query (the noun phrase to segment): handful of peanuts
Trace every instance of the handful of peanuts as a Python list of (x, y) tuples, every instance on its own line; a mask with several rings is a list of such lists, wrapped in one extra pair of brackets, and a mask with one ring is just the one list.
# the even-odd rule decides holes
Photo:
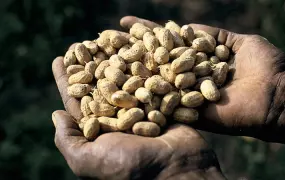
[(195, 108), (201, 106), (205, 101), (216, 102), (220, 99), (220, 93), (218, 89), (224, 85), (229, 69), (227, 62), (230, 56), (230, 50), (224, 45), (217, 45), (215, 38), (203, 31), (195, 31), (188, 25), (180, 26), (170, 20), (164, 27), (158, 27), (151, 29), (139, 23), (134, 24), (130, 29), (129, 34), (113, 30), (106, 30), (99, 34), (99, 38), (93, 41), (86, 41), (76, 44), (75, 48), (66, 52), (64, 62), (69, 78), (68, 95), (81, 100), (81, 111), (85, 118), (77, 121), (85, 137), (92, 142), (100, 133), (117, 132), (124, 132), (149, 137), (159, 136), (161, 129), (167, 127), (167, 119), (171, 118), (176, 121), (189, 124), (198, 120), (199, 113)]

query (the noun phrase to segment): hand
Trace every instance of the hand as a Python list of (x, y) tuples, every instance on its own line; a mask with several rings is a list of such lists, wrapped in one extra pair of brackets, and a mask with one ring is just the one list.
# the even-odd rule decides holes
[(126, 179), (161, 179), (165, 180), (188, 179), (223, 180), (225, 179), (221, 172), (214, 152), (209, 148), (204, 140), (197, 131), (189, 127), (182, 125), (177, 125), (170, 127), (162, 136), (155, 138), (150, 138), (127, 134), (117, 132), (113, 133), (104, 134), (100, 136), (93, 142), (88, 142), (80, 131), (72, 116), (64, 111), (57, 111), (53, 113), (52, 119), (56, 127), (55, 142), (56, 145), (65, 158), (70, 167), (75, 174), (83, 179), (117, 179), (121, 180)]
[[(233, 50), (234, 58), (230, 63), (232, 70), (230, 73), (229, 81), (225, 87), (220, 90), (222, 99), (217, 103), (209, 103), (201, 107), (199, 122), (194, 126), (202, 129), (214, 132), (219, 132), (238, 135), (248, 135), (260, 138), (264, 140), (273, 141), (284, 141), (285, 139), (278, 139), (279, 133), (284, 134), (283, 127), (285, 123), (285, 113), (284, 109), (285, 97), (285, 75), (284, 71), (285, 67), (285, 57), (283, 52), (271, 44), (263, 37), (256, 35), (246, 35), (238, 34), (221, 29), (197, 24), (190, 24), (194, 31), (199, 30), (203, 30), (215, 37), (219, 43), (225, 45)], [(129, 16), (122, 19), (120, 24), (128, 30), (134, 23), (138, 22), (142, 23), (151, 28), (153, 28), (160, 25), (153, 22)]]

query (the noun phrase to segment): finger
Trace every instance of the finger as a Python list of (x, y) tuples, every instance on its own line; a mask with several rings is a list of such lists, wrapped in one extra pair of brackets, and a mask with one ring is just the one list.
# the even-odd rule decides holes
[(155, 28), (156, 27), (160, 26), (160, 25), (151, 21), (143, 19), (133, 16), (126, 16), (121, 19), (120, 24), (123, 28), (129, 29), (131, 28), (133, 24), (137, 23), (141, 23), (150, 28), (151, 29)]
[(205, 25), (197, 24), (191, 24), (189, 25), (193, 28), (194, 32), (201, 30), (206, 32), (211, 35), (221, 44), (223, 44), (232, 49), (235, 54), (238, 51), (242, 44), (244, 40), (245, 35), (239, 34), (222, 29)]
[(66, 74), (66, 70), (63, 63), (63, 59), (62, 57), (58, 57), (53, 61), (52, 68), (55, 80), (60, 93), (66, 110), (77, 120), (80, 120), (83, 116), (80, 110), (80, 102), (76, 99), (72, 97), (69, 96), (67, 92), (68, 82), (68, 75)]

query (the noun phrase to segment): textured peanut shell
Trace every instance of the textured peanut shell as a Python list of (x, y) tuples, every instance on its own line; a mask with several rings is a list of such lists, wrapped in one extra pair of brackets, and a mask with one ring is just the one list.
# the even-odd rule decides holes
[(65, 55), (64, 58), (63, 62), (64, 60), (64, 65), (65, 67), (69, 67), (71, 65), (77, 64), (76, 63), (77, 60), (74, 52), (74, 50), (68, 50)]
[(128, 43), (127, 45), (125, 45), (119, 49), (118, 54), (121, 58), (122, 56), (122, 55), (125, 51), (129, 50), (132, 46), (131, 47)]
[(218, 57), (216, 56), (211, 56), (209, 60), (212, 64), (218, 64), (220, 61)]
[(177, 47), (181, 47), (185, 46), (185, 44), (182, 38), (179, 33), (175, 32), (177, 31), (170, 30), (170, 32), (171, 32), (174, 44), (175, 49)]
[(160, 128), (156, 123), (150, 122), (138, 122), (136, 123), (135, 123), (132, 129), (133, 133), (140, 136), (151, 137), (157, 137), (160, 133)]
[(100, 131), (104, 133), (113, 132), (119, 131), (118, 130), (117, 125), (118, 119), (114, 118), (106, 117), (99, 117), (98, 119), (100, 126)]
[(81, 71), (84, 71), (85, 67), (81, 65), (71, 65), (67, 67), (67, 71), (66, 69), (68, 75), (71, 75)]
[(151, 99), (152, 101), (153, 96), (150, 90), (147, 89), (143, 87), (138, 88), (135, 92), (135, 96), (140, 102), (145, 103), (151, 103)]
[(206, 38), (202, 37), (201, 38), (197, 38), (193, 40), (192, 47), (196, 50), (202, 52), (209, 53), (213, 52), (213, 48), (212, 46)]
[(131, 67), (131, 71), (133, 76), (139, 76), (143, 78), (147, 78), (152, 76), (152, 75), (151, 71), (144, 66), (141, 62), (135, 62), (133, 63), (132, 63)]
[(161, 112), (157, 110), (152, 110), (154, 111), (149, 112), (147, 116), (148, 116), (148, 120), (155, 123), (161, 127), (165, 126), (166, 124), (166, 118)]
[(95, 75), (96, 79), (101, 79), (105, 78), (105, 76), (104, 72), (106, 68), (110, 66), (109, 61), (110, 60), (105, 60), (101, 62), (98, 66), (95, 71)]
[(115, 107), (112, 106), (112, 105), (105, 103), (101, 103), (97, 101), (91, 101), (89, 104), (89, 106), (93, 114), (98, 117), (103, 116), (107, 117), (111, 117), (115, 115), (116, 111), (115, 113)]
[(196, 54), (196, 58), (195, 65), (201, 64), (200, 63), (208, 60), (207, 54), (203, 52), (199, 52)]
[(209, 75), (212, 71), (211, 65), (209, 61), (205, 61), (203, 62), (202, 62), (194, 67), (193, 70), (193, 72), (197, 75), (195, 76), (199, 76), (201, 77)]
[(185, 72), (187, 73), (182, 73), (177, 75), (175, 79), (175, 87), (179, 89), (183, 89), (191, 87), (194, 85), (195, 85), (196, 81), (196, 77), (194, 73), (190, 72)]
[(145, 33), (150, 32), (151, 32), (151, 29), (150, 29), (142, 24), (140, 23), (136, 23), (131, 27), (130, 32), (130, 34), (136, 38), (142, 40)]
[(134, 37), (130, 37), (129, 42), (130, 46), (131, 45), (135, 44), (138, 40), (138, 39)]
[(86, 116), (84, 117), (78, 121), (78, 126), (81, 131), (83, 131), (84, 126), (88, 119), (90, 119), (90, 116)]
[(199, 30), (195, 32), (195, 37), (198, 38), (204, 38), (209, 42), (210, 46), (209, 52), (214, 52), (216, 46), (216, 42), (215, 38), (206, 32), (201, 30)]
[(98, 51), (93, 57), (93, 60), (98, 67), (99, 65), (102, 61), (103, 61), (108, 59), (107, 55), (103, 52), (102, 51)]
[(212, 80), (214, 79), (210, 76), (206, 76), (204, 77), (198, 78), (194, 87), (194, 90), (199, 90), (200, 92), (200, 87), (203, 81), (208, 80), (214, 81)]
[(206, 99), (210, 101), (215, 102), (219, 100), (220, 98), (220, 94), (219, 90), (218, 90), (216, 85), (213, 81), (209, 80), (206, 80), (202, 82), (200, 87), (201, 91), (201, 92), (205, 98)]
[(166, 48), (169, 51), (173, 49), (174, 45), (173, 37), (170, 31), (171, 30), (165, 29), (161, 29), (156, 33), (155, 34), (156, 36), (159, 41), (159, 42), (161, 46)]
[(165, 80), (170, 83), (174, 84), (175, 82), (176, 77), (177, 75), (172, 71), (171, 67), (171, 63), (167, 63), (169, 64), (166, 64), (159, 66), (160, 70), (160, 74), (163, 78)]
[(123, 58), (118, 55), (114, 55), (110, 57), (109, 61), (109, 65), (112, 67), (120, 69), (123, 73), (124, 72), (126, 71), (126, 64)]
[(183, 72), (190, 71), (194, 65), (195, 63), (195, 58), (194, 58), (191, 56), (184, 56), (185, 52), (184, 54), (182, 54), (180, 58), (175, 59), (171, 64), (171, 69), (174, 73), (178, 74)]
[(227, 63), (225, 62), (221, 62), (217, 64), (214, 69), (213, 72), (212, 76), (213, 78), (214, 83), (218, 86), (222, 86), (225, 82), (227, 77), (227, 74), (229, 70), (229, 67)]
[(106, 68), (104, 72), (105, 76), (108, 80), (113, 82), (116, 83), (117, 86), (120, 87), (125, 83), (127, 79), (126, 78), (125, 74), (119, 69), (111, 66), (110, 66)]
[(75, 55), (79, 64), (84, 65), (92, 60), (92, 58), (88, 50), (85, 46), (84, 44), (80, 43), (78, 43), (75, 47)]
[(86, 47), (91, 55), (95, 55), (96, 54), (98, 50), (98, 46), (96, 41), (84, 41), (83, 43)]
[(170, 21), (165, 24), (165, 28), (169, 30), (175, 31), (176, 33), (180, 33), (181, 28), (178, 24), (173, 21)]
[(95, 74), (95, 71), (97, 67), (96, 63), (93, 61), (91, 61), (87, 63), (85, 67), (85, 71), (88, 72), (93, 75)]
[(89, 93), (90, 93), (92, 87), (90, 85), (86, 84), (74, 84), (70, 86), (67, 89), (68, 95), (72, 97), (79, 98), (81, 98)]
[(180, 47), (176, 48), (170, 51), (169, 55), (171, 59), (175, 59), (180, 57), (186, 50), (191, 49), (188, 47)]
[(116, 54), (116, 50), (115, 47), (112, 46), (110, 42), (110, 35), (111, 31), (110, 30), (106, 30), (102, 32), (97, 40), (98, 45), (101, 50), (108, 56), (112, 56), (112, 55)]
[(229, 48), (224, 45), (221, 45), (217, 46), (215, 50), (215, 54), (221, 61), (225, 61), (228, 60), (230, 53)]
[(168, 50), (164, 47), (161, 47), (157, 48), (154, 54), (154, 58), (155, 62), (156, 62), (161, 65), (165, 64), (169, 62), (169, 54)]
[(143, 41), (144, 45), (147, 50), (147, 51), (151, 52), (155, 52), (155, 50), (159, 47), (159, 43), (158, 39), (150, 32), (146, 32), (148, 33), (145, 33), (143, 37)]
[(174, 120), (179, 122), (186, 123), (191, 123), (197, 121), (199, 117), (199, 114), (197, 110), (190, 108), (178, 108), (174, 110), (173, 116)]
[(120, 32), (115, 31), (111, 31), (110, 34), (110, 43), (112, 47), (113, 45), (113, 47), (118, 49), (127, 44), (129, 40), (124, 36), (119, 33)]
[(194, 91), (190, 92), (185, 95), (181, 98), (181, 103), (182, 105), (190, 108), (194, 108), (200, 106), (204, 103), (204, 99), (203, 95), (199, 92), (197, 91)]
[(101, 103), (105, 104), (109, 102), (103, 97), (103, 96), (98, 89), (94, 89), (92, 93), (91, 93), (93, 97), (93, 100), (98, 102)]
[(117, 113), (117, 118), (120, 118), (123, 114), (127, 112), (129, 110), (127, 108), (124, 108), (120, 109)]
[(165, 115), (171, 115), (175, 108), (179, 105), (180, 101), (180, 94), (177, 92), (172, 91), (172, 92), (169, 93), (164, 96), (161, 102), (160, 111)]
[(150, 52), (147, 52), (142, 58), (142, 62), (145, 67), (154, 73), (158, 73), (159, 71), (158, 67), (158, 63), (154, 60), (154, 54)]
[(192, 28), (193, 27), (188, 26), (190, 25), (185, 25), (183, 26), (182, 26), (180, 31), (180, 35), (183, 39), (184, 41), (187, 46), (191, 46), (192, 43), (195, 38), (194, 32)]
[(144, 81), (143, 78), (142, 78), (139, 76), (133, 76), (125, 82), (122, 88), (122, 90), (123, 90), (129, 93), (134, 93), (136, 90), (144, 85)]
[(121, 91), (118, 91), (112, 94), (111, 99), (113, 105), (123, 108), (129, 108), (127, 109), (135, 107), (138, 105), (138, 101), (137, 98), (129, 94), (128, 92), (120, 90)]
[(161, 76), (155, 75), (149, 78), (145, 81), (145, 88), (149, 89), (152, 92), (159, 95), (163, 95), (169, 93), (172, 88), (171, 84), (164, 80)]
[(132, 128), (132, 127), (135, 123), (140, 121), (144, 118), (144, 114), (143, 110), (142, 110), (138, 108), (131, 108), (118, 119), (118, 121), (117, 126), (119, 130), (127, 130)]
[(81, 71), (79, 72), (74, 74), (69, 77), (68, 82), (70, 85), (79, 83), (82, 84), (87, 84), (91, 82), (92, 82), (93, 78), (93, 75), (91, 73), (83, 71)]
[(88, 119), (84, 125), (83, 129), (83, 133), (87, 140), (91, 141), (95, 139), (99, 133), (100, 129), (100, 127), (99, 122), (97, 118), (91, 118), (89, 119)]
[(84, 116), (87, 116), (91, 114), (92, 112), (89, 106), (89, 104), (92, 100), (93, 102), (93, 98), (89, 96), (84, 96), (81, 100), (80, 107), (81, 111)]
[(112, 82), (105, 78), (101, 80), (101, 79), (97, 81), (97, 87), (100, 92), (101, 95), (107, 100), (109, 104), (112, 104), (111, 97), (113, 94), (119, 90), (115, 83)]
[(152, 97), (151, 103), (144, 104), (144, 108), (145, 114), (147, 114), (152, 111), (155, 110), (159, 110), (161, 103), (162, 98), (158, 96), (153, 96), (153, 99)]
[(131, 48), (124, 51), (122, 51), (118, 54), (125, 60), (126, 63), (130, 63), (140, 60), (140, 59), (142, 56), (144, 52), (144, 50), (141, 45), (139, 41), (135, 43)]

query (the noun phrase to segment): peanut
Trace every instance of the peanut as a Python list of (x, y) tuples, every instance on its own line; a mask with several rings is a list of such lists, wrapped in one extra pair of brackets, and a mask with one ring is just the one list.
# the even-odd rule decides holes
[(157, 124), (161, 127), (165, 126), (166, 124), (166, 118), (161, 112), (157, 110), (153, 110), (154, 111), (150, 111), (148, 114), (148, 120)]
[(89, 93), (90, 93), (92, 87), (90, 85), (86, 84), (74, 84), (70, 86), (67, 89), (68, 95), (72, 97), (79, 98), (81, 98)]
[(160, 74), (163, 78), (165, 80), (170, 83), (174, 84), (175, 82), (176, 76), (177, 76), (171, 69), (171, 63), (167, 63), (169, 64), (166, 64), (159, 66), (160, 70)]
[[(122, 50), (119, 54), (126, 62), (127, 63), (132, 63), (139, 60), (142, 56), (144, 52), (144, 50), (142, 46), (140, 41), (136, 42), (130, 49), (126, 49)], [(124, 47), (127, 48), (127, 47), (128, 46)]]
[(75, 47), (75, 55), (77, 59), (78, 62), (82, 65), (84, 65), (92, 60), (92, 58), (90, 54), (84, 44), (80, 43), (78, 43)]
[(121, 90), (119, 91), (118, 91), (112, 94), (111, 99), (113, 105), (120, 107), (129, 109), (130, 108), (136, 107), (138, 105), (138, 101), (137, 98), (131, 95), (127, 92)]
[(151, 29), (150, 29), (142, 24), (140, 23), (136, 23), (131, 27), (130, 32), (130, 34), (136, 38), (140, 40), (142, 40), (145, 33), (150, 32), (151, 32)]
[(175, 48), (180, 47), (186, 46), (185, 45), (185, 44), (182, 38), (179, 33), (175, 32), (177, 31), (170, 30), (170, 32), (171, 32), (174, 44), (174, 46)]
[(97, 67), (96, 63), (93, 61), (91, 61), (87, 63), (85, 67), (85, 72), (87, 72), (93, 75), (95, 74), (95, 71)]
[(165, 28), (169, 30), (171, 30), (177, 33), (180, 33), (181, 28), (178, 24), (173, 21), (170, 21), (166, 23)]
[(221, 61), (225, 61), (229, 58), (230, 52), (228, 48), (229, 47), (227, 47), (224, 45), (221, 45), (217, 46), (215, 50), (215, 54)]
[(71, 65), (77, 64), (76, 63), (77, 60), (74, 52), (74, 50), (68, 50), (65, 55), (64, 58), (64, 65), (65, 67), (69, 67)]
[(206, 76), (204, 77), (198, 78), (194, 87), (194, 90), (200, 90), (200, 87), (203, 81), (205, 80), (209, 80), (213, 81), (213, 78), (210, 76)]
[(179, 121), (177, 122), (188, 123), (188, 124), (196, 121), (197, 121), (199, 117), (199, 114), (197, 110), (189, 108), (178, 108), (174, 110), (173, 116), (174, 120)]
[(80, 109), (81, 107), (81, 111), (85, 117), (86, 116), (87, 116), (91, 114), (92, 112), (89, 106), (89, 104), (92, 100), (93, 102), (93, 98), (89, 96), (84, 96), (81, 100)]
[(95, 75), (96, 79), (104, 79), (105, 77), (105, 73), (104, 73), (106, 68), (110, 66), (109, 60), (105, 60), (101, 62), (98, 66), (95, 71)]
[(134, 93), (136, 90), (144, 85), (144, 80), (139, 76), (132, 76), (131, 78), (126, 81), (122, 88), (122, 90), (123, 90), (129, 93)]
[(87, 140), (91, 141), (95, 139), (99, 133), (100, 129), (100, 127), (99, 122), (97, 118), (91, 118), (89, 119), (88, 119), (84, 125), (83, 129), (83, 133)]
[(91, 101), (89, 104), (89, 106), (93, 114), (98, 117), (103, 116), (107, 117), (111, 117), (115, 115), (115, 109), (112, 105), (105, 103), (106, 104), (96, 101)]
[(229, 72), (229, 67), (227, 63), (223, 62), (216, 64), (215, 68), (214, 66), (213, 75), (212, 73), (213, 80), (217, 86), (221, 86), (225, 83), (227, 76), (228, 70)]
[(161, 102), (161, 98), (158, 96), (153, 96), (152, 101), (151, 99), (151, 103), (145, 104), (144, 103), (144, 108), (145, 114), (147, 114), (152, 111), (154, 110), (158, 110), (160, 108)]
[(110, 42), (111, 46), (113, 46), (115, 48), (120, 48), (128, 43), (129, 41), (126, 37), (120, 34), (119, 32), (115, 31), (111, 31), (109, 37), (110, 38)]
[(200, 87), (201, 91), (201, 92), (206, 99), (213, 102), (218, 101), (220, 98), (220, 93), (218, 89), (217, 88), (217, 87), (213, 81), (209, 80), (206, 80), (202, 82)]
[(193, 72), (197, 75), (195, 76), (200, 76), (200, 77), (209, 75), (212, 71), (210, 62), (209, 61), (205, 61), (203, 62), (202, 62), (194, 67), (193, 70)]
[(101, 79), (97, 81), (97, 87), (100, 92), (101, 95), (107, 100), (109, 104), (112, 104), (112, 102), (111, 98), (113, 94), (119, 90), (115, 83), (112, 82), (105, 78), (106, 79)]
[(171, 115), (175, 108), (179, 105), (180, 101), (180, 96), (178, 92), (175, 92), (173, 91), (169, 93), (164, 96), (161, 102), (160, 111), (165, 115)]
[(154, 73), (158, 73), (159, 71), (158, 67), (158, 63), (154, 60), (154, 54), (149, 52), (147, 53), (142, 57), (142, 62), (144, 66), (145, 64), (145, 67)]
[(140, 102), (145, 103), (151, 103), (151, 101), (153, 97), (153, 96), (150, 90), (149, 90), (145, 88), (142, 87), (138, 88), (135, 92), (135, 96)]
[(91, 82), (92, 82), (93, 78), (93, 75), (91, 73), (83, 71), (81, 71), (79, 72), (74, 74), (69, 77), (68, 82), (70, 85), (79, 83), (83, 84), (87, 84)]
[(117, 118), (120, 118), (123, 114), (127, 112), (129, 110), (127, 108), (124, 108), (120, 109), (117, 113)]
[(96, 41), (84, 41), (81, 43), (85, 45), (85, 46), (88, 50), (88, 51), (91, 55), (95, 55), (96, 54), (98, 50), (98, 46)]
[(195, 32), (196, 39), (197, 38), (204, 38), (208, 41), (209, 45), (210, 45), (208, 50), (210, 50), (206, 52), (210, 52), (208, 53), (216, 51), (215, 50), (216, 45), (216, 41), (215, 38), (206, 32), (201, 30), (199, 30)]
[(169, 54), (168, 50), (164, 47), (160, 47), (158, 48), (157, 48), (154, 54), (154, 59), (156, 63), (157, 61), (157, 63), (162, 65), (168, 63), (169, 59)]
[(191, 49), (188, 47), (179, 47), (177, 48), (176, 48), (172, 50), (171, 50), (169, 54), (170, 58), (175, 59), (180, 57), (186, 50)]
[(193, 41), (195, 38), (194, 32), (192, 28), (192, 27), (189, 26), (189, 25), (186, 25), (182, 26), (180, 31), (180, 35), (183, 39), (186, 45), (191, 46)]
[(203, 52), (198, 52), (196, 55), (196, 60), (195, 65), (197, 65), (203, 62), (208, 60), (207, 54)]
[(182, 73), (177, 75), (175, 79), (175, 87), (179, 89), (183, 89), (191, 87), (194, 85), (195, 85), (196, 81), (196, 77), (194, 73), (190, 72), (185, 72), (187, 73)]
[(106, 68), (104, 72), (106, 78), (110, 81), (116, 83), (117, 86), (119, 87), (123, 85), (126, 81), (127, 80), (125, 75), (120, 69), (112, 67), (113, 66), (110, 66)]
[(131, 108), (121, 116), (118, 120), (117, 126), (119, 130), (126, 130), (131, 129), (133, 125), (137, 122), (141, 121), (144, 117), (144, 113), (141, 109), (137, 108)]
[(194, 91), (190, 92), (185, 95), (181, 98), (181, 103), (182, 105), (190, 108), (194, 108), (200, 106), (204, 103), (204, 99), (203, 95), (199, 92), (197, 91)]
[(117, 125), (118, 119), (114, 118), (106, 117), (99, 117), (98, 120), (100, 125), (100, 129), (103, 133), (114, 132), (118, 131)]
[(101, 62), (108, 59), (108, 58), (105, 53), (104, 53), (100, 51), (98, 52), (93, 56), (93, 60), (97, 66), (98, 67)]
[(133, 63), (132, 63), (131, 67), (131, 71), (133, 76), (139, 76), (143, 78), (147, 78), (152, 76), (152, 75), (151, 71), (144, 66), (141, 62), (135, 62)]
[(150, 122), (139, 122), (135, 123), (132, 129), (134, 134), (147, 137), (157, 137), (160, 133), (160, 128), (156, 123)]
[(171, 87), (172, 89), (171, 85), (160, 76), (156, 75), (153, 76), (149, 78), (145, 81), (145, 87), (151, 91), (152, 92), (156, 94), (163, 95), (163, 94), (167, 94), (169, 91), (170, 93)]
[(123, 73), (124, 72), (126, 71), (126, 64), (123, 58), (118, 55), (114, 55), (110, 57), (109, 61), (109, 65), (112, 67), (120, 69)]
[(139, 40), (137, 38), (133, 37), (132, 36), (129, 40), (129, 44), (132, 45), (133, 45)]
[(155, 34), (157, 38), (159, 41), (160, 45), (164, 47), (169, 51), (173, 49), (174, 45), (173, 37), (170, 31), (167, 29), (161, 28), (163, 29), (161, 29), (156, 33)]
[(92, 93), (91, 93), (93, 97), (93, 100), (99, 102), (100, 103), (107, 104), (108, 102), (102, 95), (98, 89), (94, 89)]
[(192, 56), (193, 52), (190, 48), (189, 50), (185, 51), (180, 57), (174, 60), (171, 64), (171, 69), (174, 73), (178, 73), (177, 74), (182, 72), (189, 71), (191, 70), (195, 63), (195, 58), (197, 58)]
[(148, 33), (145, 33), (143, 37), (143, 41), (144, 45), (147, 50), (147, 51), (151, 52), (155, 52), (155, 50), (159, 47), (159, 43), (158, 39), (150, 32), (146, 32)]
[(67, 74), (70, 75), (77, 73), (81, 71), (84, 71), (84, 66), (80, 65), (71, 65), (67, 67)]

